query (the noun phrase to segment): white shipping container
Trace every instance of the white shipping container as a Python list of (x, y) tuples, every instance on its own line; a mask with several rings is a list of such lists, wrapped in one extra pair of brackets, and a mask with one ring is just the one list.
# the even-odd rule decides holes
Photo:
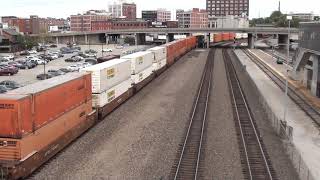
[(115, 59), (106, 62), (85, 68), (80, 71), (84, 72), (88, 72), (92, 74), (92, 93), (99, 93), (103, 92), (116, 85), (130, 78), (131, 76), (131, 61), (126, 59)]
[(139, 52), (125, 56), (121, 57), (121, 59), (129, 59), (131, 62), (131, 73), (132, 75), (137, 74), (149, 67), (152, 66), (153, 61), (154, 57), (152, 53), (151, 52), (143, 51), (144, 52)]
[(153, 66), (153, 71), (156, 71), (160, 69), (165, 66), (166, 66), (167, 62), (167, 60), (165, 59), (162, 60), (156, 63), (153, 63), (152, 68)]
[(99, 94), (93, 94), (93, 107), (102, 107), (106, 105), (126, 92), (132, 87), (131, 82), (132, 84), (132, 80), (131, 79), (127, 79), (127, 80)]
[(160, 46), (156, 47), (146, 50), (152, 52), (154, 56), (154, 61), (153, 61), (154, 63), (159, 62), (162, 60), (166, 58), (167, 52), (165, 47), (161, 47)]
[(150, 76), (153, 72), (153, 66), (150, 66), (150, 67), (139, 73), (135, 75), (133, 75), (131, 76), (132, 82), (133, 84), (137, 84), (141, 82)]

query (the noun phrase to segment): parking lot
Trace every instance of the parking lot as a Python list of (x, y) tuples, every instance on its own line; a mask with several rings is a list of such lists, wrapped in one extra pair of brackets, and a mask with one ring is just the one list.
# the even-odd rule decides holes
[[(65, 62), (65, 58), (66, 59), (78, 54), (79, 53), (74, 53), (72, 54), (64, 54), (64, 58), (59, 58), (49, 62), (49, 63), (44, 66), (45, 65), (39, 65), (35, 68), (26, 70), (20, 69), (18, 73), (14, 75), (10, 76), (0, 76), (0, 82), (5, 80), (9, 80), (14, 81), (24, 86), (39, 81), (36, 77), (39, 74), (44, 73), (44, 67), (47, 73), (49, 69), (50, 70), (57, 70), (61, 68), (65, 68), (71, 65), (73, 65), (78, 63), (80, 62)], [(133, 46), (123, 47), (122, 49), (118, 49), (117, 50), (116, 45), (105, 45), (104, 44), (103, 49), (112, 49), (113, 52), (104, 52), (103, 54), (104, 56), (113, 54), (114, 55), (124, 55), (125, 53), (143, 49), (149, 48), (149, 46)], [(101, 57), (102, 55), (102, 46), (100, 45), (78, 45), (82, 48), (81, 49), (82, 52), (86, 50), (92, 49), (98, 52), (97, 57)], [(49, 48), (48, 51), (57, 51), (62, 47), (66, 47), (66, 45), (58, 45), (58, 47), (56, 48)], [(19, 57), (15, 58), (15, 61), (22, 60), (26, 58), (22, 56), (23, 57)], [(42, 53), (43, 55), (43, 52), (41, 52), (34, 55), (35, 56), (36, 56)], [(2, 55), (1, 53), (0, 56)]]

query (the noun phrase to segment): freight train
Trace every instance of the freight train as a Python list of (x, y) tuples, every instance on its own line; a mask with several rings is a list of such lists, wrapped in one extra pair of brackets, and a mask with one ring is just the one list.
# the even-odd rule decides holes
[(183, 39), (177, 40), (159, 47), (155, 47), (143, 52), (136, 53), (116, 59), (101, 63), (84, 69), (79, 72), (53, 78), (17, 89), (0, 96), (0, 115), (1, 119), (0, 130), (0, 179), (20, 179), (28, 176), (43, 164), (51, 158), (86, 131), (98, 122), (103, 120), (106, 116), (163, 72), (182, 56), (196, 47), (197, 43), (197, 38), (193, 36)]
[(214, 43), (218, 43), (227, 41), (231, 41), (235, 40), (244, 39), (248, 38), (248, 34), (244, 33), (211, 33), (210, 36), (210, 42)]

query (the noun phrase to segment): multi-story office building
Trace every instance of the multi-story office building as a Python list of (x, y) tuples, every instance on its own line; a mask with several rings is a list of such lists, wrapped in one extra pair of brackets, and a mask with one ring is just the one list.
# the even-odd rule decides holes
[(157, 11), (153, 10), (143, 10), (142, 13), (142, 19), (146, 21), (152, 22), (156, 22), (157, 20)]
[(171, 12), (165, 9), (158, 9), (157, 12), (157, 22), (166, 22), (171, 20)]
[(248, 16), (249, 16), (249, 0), (207, 0), (206, 3), (207, 11), (210, 17), (211, 16), (223, 16), (230, 15), (239, 16), (245, 14)]
[(157, 10), (146, 10), (142, 11), (142, 19), (147, 20), (145, 21), (156, 22), (166, 22), (171, 20), (171, 12), (164, 9), (159, 9)]
[(25, 34), (35, 34), (44, 33), (48, 32), (49, 28), (49, 26), (60, 26), (65, 24), (67, 20), (62, 19), (48, 18), (41, 18), (35, 15), (33, 15), (29, 17), (31, 18), (21, 18), (13, 16), (10, 16), (2, 17), (2, 22), (6, 24), (9, 27), (13, 27), (19, 32)]
[(137, 15), (136, 11), (137, 9), (136, 4), (132, 3), (120, 3), (114, 2), (114, 3), (109, 5), (108, 8), (108, 10), (111, 14), (112, 18), (124, 18), (128, 20), (135, 20)]
[(176, 18), (178, 22), (178, 26), (181, 28), (204, 28), (208, 27), (208, 12), (207, 14), (206, 10), (201, 10), (197, 8), (193, 8), (195, 9), (189, 10), (191, 11), (177, 10), (176, 14)]
[(125, 17), (126, 20), (135, 20), (137, 16), (137, 9), (136, 4), (132, 3), (132, 4), (127, 3), (123, 3), (122, 6), (122, 16)]

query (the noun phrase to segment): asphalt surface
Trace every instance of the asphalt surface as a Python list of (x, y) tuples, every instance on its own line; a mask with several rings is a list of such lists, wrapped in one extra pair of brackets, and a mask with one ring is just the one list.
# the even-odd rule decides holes
[[(53, 70), (57, 70), (61, 68), (65, 68), (71, 65), (73, 65), (78, 63), (82, 63), (85, 61), (77, 62), (65, 62), (65, 59), (69, 58), (72, 56), (77, 54), (78, 53), (75, 53), (71, 54), (65, 54), (65, 57), (54, 60), (45, 65), (39, 65), (36, 67), (32, 69), (25, 70), (21, 70), (16, 74), (12, 76), (0, 76), (0, 82), (5, 80), (9, 80), (14, 81), (22, 85), (26, 85), (34, 83), (40, 81), (36, 79), (36, 75), (44, 73), (44, 71)], [(109, 46), (104, 46), (103, 49), (112, 48), (113, 52), (104, 53), (103, 55), (113, 54), (116, 55), (122, 55), (123, 53), (132, 51), (138, 49), (147, 48), (150, 46), (135, 46), (125, 47), (122, 49), (117, 49), (115, 45), (107, 45)], [(84, 45), (80, 45), (82, 51), (88, 50), (89, 48), (97, 51), (98, 52), (97, 56), (99, 57), (103, 56), (101, 51), (103, 46), (97, 45), (90, 45), (92, 46)], [(66, 45), (59, 45), (58, 48), (49, 48), (48, 52), (53, 51), (57, 51), (62, 47), (66, 47)], [(16, 57), (15, 61), (25, 59), (25, 55), (17, 58)], [(41, 52), (34, 55), (35, 56), (41, 54)]]
[(105, 120), (98, 124), (34, 174), (29, 179), (135, 179), (139, 180), (162, 179), (168, 179), (172, 167), (181, 141), (185, 134), (185, 129), (189, 123), (192, 106), (197, 92), (205, 62), (208, 54), (208, 50), (194, 50), (185, 56), (170, 68), (115, 111), (105, 118)]

